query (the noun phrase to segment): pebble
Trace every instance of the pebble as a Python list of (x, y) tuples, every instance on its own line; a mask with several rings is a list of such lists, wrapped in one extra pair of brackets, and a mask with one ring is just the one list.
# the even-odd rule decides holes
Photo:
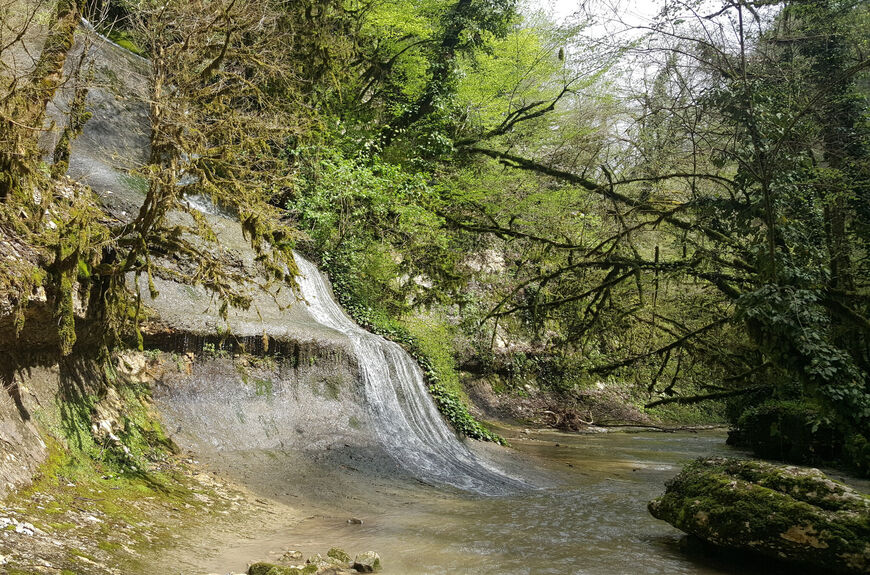
[(16, 533), (28, 536), (34, 535), (34, 530), (32, 525), (28, 523), (20, 523), (16, 525), (15, 530)]

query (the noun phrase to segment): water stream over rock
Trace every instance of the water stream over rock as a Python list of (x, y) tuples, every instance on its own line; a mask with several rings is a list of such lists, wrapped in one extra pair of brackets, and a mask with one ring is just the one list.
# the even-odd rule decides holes
[(409, 472), (427, 482), (443, 483), (480, 494), (503, 494), (524, 486), (522, 482), (505, 476), (471, 452), (448, 427), (428, 394), (423, 374), (415, 360), (397, 344), (362, 329), (345, 314), (333, 298), (323, 277), (312, 263), (297, 255), (296, 261), (302, 275), (298, 284), (310, 313), (318, 323), (341, 332), (349, 338), (358, 362), (367, 406), (371, 413), (378, 438), (387, 451)]

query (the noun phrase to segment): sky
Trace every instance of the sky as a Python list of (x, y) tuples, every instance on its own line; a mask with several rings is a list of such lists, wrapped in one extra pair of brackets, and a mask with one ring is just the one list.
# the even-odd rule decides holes
[(578, 9), (580, 3), (579, 0), (536, 0), (535, 4), (551, 9), (555, 17), (559, 19), (563, 19)]
[[(601, 7), (601, 11), (606, 11), (605, 6), (617, 6), (620, 17), (630, 24), (641, 24), (645, 23), (660, 10), (663, 3), (661, 0), (598, 0), (597, 4)], [(532, 9), (543, 9), (551, 13), (556, 22), (563, 20), (580, 9), (583, 0), (522, 0), (525, 5)]]

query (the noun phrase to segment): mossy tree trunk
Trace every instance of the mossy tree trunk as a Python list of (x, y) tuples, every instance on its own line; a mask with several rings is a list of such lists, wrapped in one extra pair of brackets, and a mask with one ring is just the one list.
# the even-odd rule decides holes
[(34, 171), (38, 156), (38, 142), (48, 103), (52, 100), (63, 79), (63, 69), (69, 52), (73, 45), (75, 32), (80, 21), (82, 3), (78, 0), (59, 0), (52, 15), (45, 44), (35, 65), (25, 82), (6, 97), (6, 104), (1, 111), (0, 131), (0, 201), (13, 202), (16, 191), (22, 189), (22, 182)]

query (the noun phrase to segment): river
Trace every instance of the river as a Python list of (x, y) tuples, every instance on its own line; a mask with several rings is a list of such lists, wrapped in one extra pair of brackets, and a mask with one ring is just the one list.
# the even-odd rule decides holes
[[(307, 557), (336, 545), (352, 553), (375, 549), (382, 557), (385, 575), (502, 574), (573, 574), (596, 575), (637, 574), (693, 574), (766, 575), (797, 572), (753, 561), (686, 553), (678, 546), (682, 533), (647, 514), (646, 502), (662, 493), (664, 484), (690, 459), (708, 455), (742, 455), (724, 445), (724, 432), (566, 434), (554, 431), (533, 431), (527, 435), (505, 427), (500, 431), (513, 439), (514, 457), (554, 480), (552, 486), (499, 497), (475, 496), (422, 485), (395, 490), (384, 484), (364, 489), (366, 502), (362, 507), (358, 492), (346, 499), (338, 497), (305, 520), (266, 536), (229, 546), (209, 559), (203, 567), (223, 574), (230, 568), (242, 572), (249, 561), (274, 559), (288, 549), (301, 550)], [(346, 519), (362, 510), (362, 524), (350, 524)]]

